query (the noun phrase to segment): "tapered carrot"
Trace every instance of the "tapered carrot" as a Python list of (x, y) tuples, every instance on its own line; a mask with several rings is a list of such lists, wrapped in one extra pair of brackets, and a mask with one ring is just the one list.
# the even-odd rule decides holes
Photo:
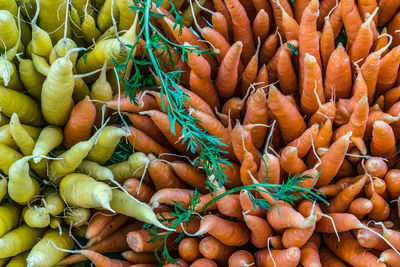
[[(306, 126), (304, 120), (302, 116), (294, 105), (272, 85), (269, 92), (268, 104), (269, 108), (279, 124), (279, 128), (285, 142), (288, 143), (298, 137), (306, 130)], [(284, 110), (280, 107), (284, 106), (286, 108)]]
[(224, 15), (227, 22), (228, 30), (230, 39), (233, 35), (233, 29), (232, 20), (228, 10), (223, 0), (213, 0), (213, 5), (216, 11), (221, 13)]
[(199, 250), (199, 240), (194, 238), (188, 237), (186, 237), (179, 242), (178, 250), (179, 254), (184, 260), (192, 262), (199, 258), (201, 256)]
[[(358, 1), (358, 9), (361, 16), (363, 17), (365, 16), (363, 15), (367, 13), (372, 14), (377, 7), (377, 1), (375, 0), (362, 0)], [(375, 16), (373, 19), (374, 23), (376, 24), (378, 20), (378, 16)]]
[(101, 232), (101, 230), (105, 228), (108, 223), (113, 219), (113, 215), (111, 212), (107, 211), (102, 211), (104, 212), (96, 212), (91, 219), (88, 225), (85, 236), (87, 240), (92, 238)]
[(322, 266), (331, 267), (345, 267), (346, 265), (335, 255), (327, 248), (324, 246), (322, 246), (319, 250), (319, 254)]
[(321, 164), (318, 168), (318, 170), (324, 170), (320, 175), (316, 185), (318, 189), (318, 187), (326, 185), (330, 183), (330, 182), (337, 173), (348, 149), (350, 138), (352, 133), (351, 132), (341, 137), (335, 142), (332, 144), (326, 154), (321, 159)]
[(152, 154), (148, 154), (150, 155), (148, 156), (150, 160), (148, 167), (148, 172), (151, 178), (155, 185), (156, 189), (161, 190), (159, 189), (168, 188), (184, 188), (187, 186), (178, 178), (177, 178), (167, 164), (161, 161), (162, 160), (157, 160)]
[(139, 200), (145, 203), (149, 202), (154, 193), (154, 191), (147, 185), (134, 178), (130, 178), (130, 179), (125, 180), (123, 186), (129, 194), (130, 194)]
[(285, 43), (281, 45), (271, 59), (267, 65), (267, 69), (269, 77), (269, 82), (276, 82), (278, 77), (277, 70), (278, 57), (280, 50), (284, 49), (288, 51), (292, 51), (293, 49), (297, 49), (299, 45), (297, 40), (290, 40)]
[(377, 93), (383, 93), (390, 89), (394, 86), (398, 74), (400, 63), (400, 45), (395, 47), (387, 54), (382, 58), (378, 76), (378, 80), (376, 86)]
[[(363, 247), (370, 249), (376, 249), (381, 251), (389, 248), (388, 244), (383, 240), (379, 237), (369, 231), (365, 229), (359, 229), (361, 230), (357, 230), (356, 239), (359, 244)], [(379, 229), (374, 229), (379, 232), (382, 234), (383, 230)]]
[(376, 221), (382, 221), (387, 219), (389, 215), (390, 209), (389, 205), (384, 198), (375, 192), (373, 190), (372, 195), (370, 199), (373, 204), (373, 208), (371, 211), (368, 215), (369, 218)]
[(328, 185), (320, 187), (318, 190), (324, 194), (325, 196), (329, 197), (333, 197), (337, 195), (341, 190), (341, 189), (338, 185), (332, 184), (333, 185)]
[(299, 137), (288, 144), (288, 146), (296, 147), (299, 158), (301, 158), (305, 157), (314, 142), (315, 145), (315, 141), (317, 137), (319, 131), (318, 124), (314, 124), (309, 128)]
[(205, 258), (201, 258), (199, 259), (198, 259), (191, 264), (190, 267), (218, 267), (218, 266), (215, 262), (215, 261)]
[(361, 62), (358, 64), (362, 65), (365, 59), (368, 55), (371, 48), (373, 44), (373, 33), (370, 25), (373, 18), (376, 14), (378, 10), (376, 9), (372, 15), (362, 24), (358, 32), (350, 49), (349, 54), (352, 63), (357, 62)]
[(297, 23), (301, 21), (299, 20), (296, 21), (294, 17), (287, 13), (280, 3), (279, 1), (275, 2), (277, 3), (281, 10), (281, 19), (282, 27), (281, 29), (286, 40), (298, 40), (299, 28), (299, 24)]
[(212, 24), (216, 31), (218, 31), (228, 42), (229, 40), (229, 34), (228, 23), (226, 17), (220, 12), (216, 12), (212, 14)]
[[(129, 249), (126, 239), (127, 234), (132, 231), (138, 230), (142, 227), (142, 223), (133, 223), (125, 226), (120, 229), (100, 242), (91, 246), (87, 247), (87, 249), (96, 252), (100, 253), (117, 252), (125, 251)], [(67, 257), (58, 263), (60, 265), (71, 265), (83, 261), (87, 260), (88, 257), (79, 254), (75, 254)]]
[(314, 57), (320, 69), (321, 69), (321, 61), (319, 49), (319, 41), (316, 26), (316, 21), (318, 17), (319, 11), (319, 2), (315, 0), (311, 0), (306, 8), (303, 13), (300, 24), (299, 29), (299, 61), (300, 63), (299, 68), (299, 72), (300, 90), (303, 86), (304, 70), (304, 60), (306, 53), (307, 53)]
[(233, 95), (235, 91), (238, 80), (238, 67), (240, 59), (240, 54), (242, 53), (243, 43), (240, 41), (234, 43), (228, 51), (226, 55), (221, 63), (215, 83), (218, 92), (221, 97), (229, 97)]
[[(231, 164), (229, 165), (225, 164), (221, 164), (221, 167), (225, 169), (223, 171), (226, 176), (228, 181), (225, 185), (228, 188), (233, 188), (241, 185), (240, 174), (240, 166), (237, 164), (230, 162)], [(246, 136), (250, 136), (249, 134)], [(257, 163), (257, 158), (256, 161)]]
[(243, 185), (247, 185), (252, 184), (251, 177), (250, 179), (250, 174), (254, 176), (256, 176), (256, 174), (258, 171), (258, 167), (255, 161), (253, 156), (250, 152), (246, 151), (245, 150), (244, 157), (244, 158), (240, 167), (240, 178)]
[(252, 57), (249, 63), (248, 63), (241, 76), (241, 82), (242, 96), (245, 96), (250, 88), (251, 85), (255, 83), (257, 77), (258, 65), (258, 57), (259, 53), (260, 43), (259, 44), (256, 51)]
[(230, 255), (234, 252), (235, 248), (225, 245), (212, 236), (207, 236), (200, 241), (199, 246), (199, 252), (205, 257), (214, 261), (224, 263), (228, 261)]
[(333, 121), (336, 116), (336, 107), (335, 103), (332, 98), (331, 101), (327, 102), (324, 104), (318, 103), (319, 107), (317, 111), (311, 116), (308, 122), (308, 126), (310, 127), (314, 124), (322, 125), (328, 121), (328, 120)]
[(145, 114), (150, 116), (150, 117), (159, 129), (170, 143), (173, 146), (182, 154), (185, 155), (190, 155), (190, 153), (187, 149), (187, 145), (180, 140), (180, 136), (182, 135), (182, 126), (175, 122), (174, 127), (174, 133), (171, 131), (169, 118), (168, 118), (167, 114), (164, 113), (156, 110), (152, 110), (150, 111), (146, 111), (139, 113), (141, 114)]
[[(400, 101), (397, 101), (387, 112), (393, 116), (398, 116), (398, 115), (400, 112)], [(400, 133), (400, 122), (398, 121), (394, 121), (396, 122), (391, 123), (391, 126), (393, 130), (397, 140), (398, 137), (399, 139)]]
[[(136, 230), (129, 232), (126, 236), (126, 241), (129, 246), (133, 251), (138, 252), (153, 252), (157, 247), (161, 245), (162, 240), (160, 239), (154, 242), (151, 242), (153, 233), (150, 230), (146, 229), (139, 229), (141, 230)], [(167, 247), (171, 248), (172, 242), (171, 238), (168, 238), (167, 243)]]
[(274, 33), (268, 36), (261, 47), (260, 54), (260, 58), (259, 60), (261, 64), (267, 64), (273, 56), (275, 54), (277, 46), (278, 46), (278, 41), (277, 32)]
[(282, 244), (283, 244), (285, 248), (294, 247), (303, 247), (309, 239), (314, 232), (315, 226), (316, 226), (315, 221), (313, 225), (309, 227), (304, 229), (296, 228), (289, 228), (285, 230), (282, 236)]
[(331, 98), (333, 94), (338, 98), (348, 98), (351, 92), (352, 80), (352, 75), (351, 70), (350, 59), (341, 43), (337, 47), (332, 53), (329, 59), (326, 71), (324, 85), (325, 98)]
[(256, 80), (255, 88), (256, 90), (260, 88), (262, 88), (263, 89), (266, 94), (268, 90), (268, 87), (266, 87), (268, 84), (268, 74), (267, 69), (265, 63), (258, 72)]
[(131, 102), (129, 98), (127, 97), (122, 96), (122, 94), (119, 98), (118, 95), (112, 100), (106, 102), (106, 107), (114, 110), (129, 111), (134, 112), (136, 113), (141, 111), (158, 109), (157, 105), (153, 97), (148, 95), (141, 96), (141, 94), (137, 94), (135, 99), (138, 104), (136, 105), (135, 103)]
[(291, 53), (285, 49), (280, 49), (278, 52), (276, 69), (279, 82), (281, 91), (286, 95), (298, 95), (298, 82), (297, 75), (291, 60)]
[(130, 250), (122, 253), (121, 254), (125, 259), (133, 263), (152, 264), (157, 263), (157, 260), (154, 254), (155, 253), (140, 253)]
[(300, 173), (305, 171), (306, 170), (306, 166), (302, 159), (298, 156), (296, 147), (290, 146), (286, 146), (281, 153), (281, 157), (280, 161), (282, 169), (287, 173), (290, 174)]
[(168, 262), (170, 263), (165, 263), (165, 264), (161, 266), (164, 267), (188, 267), (189, 265), (186, 261), (180, 258), (178, 258), (177, 260), (176, 258), (176, 263)]
[(173, 161), (168, 163), (168, 164), (172, 169), (175, 174), (183, 181), (197, 189), (201, 192), (204, 193), (208, 192), (205, 188), (206, 177), (204, 173), (194, 167), (190, 164), (182, 161)]
[[(279, 30), (283, 28), (282, 16), (282, 12), (280, 7), (276, 1), (270, 1), (271, 7), (272, 7), (273, 15), (275, 22), (275, 24)], [(287, 0), (279, 0), (279, 4), (283, 7), (289, 16), (293, 17), (293, 13), (289, 3)]]
[(372, 141), (370, 146), (372, 155), (377, 156), (383, 157), (389, 160), (389, 163), (393, 161), (397, 153), (395, 137), (392, 129), (389, 124), (383, 121), (375, 121), (374, 124), (372, 134)]
[(146, 116), (137, 114), (135, 113), (124, 113), (124, 115), (128, 117), (130, 121), (136, 129), (140, 130), (159, 143), (165, 146), (168, 146), (169, 144), (167, 140), (161, 132), (150, 118)]
[(362, 22), (362, 20), (355, 3), (355, 0), (343, 0), (345, 1), (341, 1), (341, 7), (343, 22), (347, 36), (348, 36), (348, 46), (350, 47), (353, 43), (361, 26)]
[(83, 256), (87, 258), (97, 267), (128, 267), (132, 264), (130, 262), (121, 260), (113, 259), (107, 257), (101, 254), (91, 250), (81, 250), (80, 253)]
[(267, 12), (262, 9), (258, 12), (258, 13), (253, 22), (252, 29), (255, 42), (260, 38), (260, 42), (261, 40), (262, 44), (267, 37), (269, 32), (269, 17)]
[(228, 10), (231, 16), (233, 26), (234, 38), (235, 42), (241, 41), (243, 44), (243, 51), (241, 56), (243, 63), (247, 64), (250, 60), (254, 52), (255, 45), (254, 44), (251, 28), (250, 21), (243, 6), (239, 0), (226, 0), (225, 2)]
[(371, 211), (373, 207), (373, 203), (368, 199), (364, 198), (358, 198), (354, 200), (353, 200), (350, 205), (348, 209), (348, 212), (355, 215), (358, 219), (361, 219), (365, 216)]
[(268, 238), (273, 235), (273, 231), (266, 220), (262, 218), (253, 215), (249, 215), (244, 212), (243, 211), (243, 216), (246, 224), (250, 231), (251, 231), (250, 238), (252, 244), (256, 247), (261, 249), (262, 248), (266, 247), (268, 242)]
[(309, 115), (317, 111), (319, 106), (318, 103), (325, 104), (325, 98), (323, 85), (322, 74), (321, 70), (317, 63), (317, 60), (311, 54), (305, 53), (303, 64), (304, 68), (303, 74), (304, 73), (303, 79), (301, 99), (301, 109), (303, 113)]
[(314, 234), (306, 243), (301, 249), (301, 257), (300, 261), (303, 266), (305, 267), (318, 266), (322, 266), (318, 252), (319, 248), (321, 242), (320, 237), (318, 234)]
[(296, 247), (292, 247), (290, 248), (281, 250), (273, 249), (269, 250), (265, 249), (258, 251), (254, 254), (255, 261), (257, 266), (263, 267), (276, 266), (283, 265), (281, 266), (295, 267), (299, 265), (301, 254), (300, 249)]
[(85, 97), (73, 107), (69, 118), (65, 126), (64, 131), (64, 145), (68, 148), (79, 142), (88, 140), (91, 136), (91, 130), (94, 124), (94, 121), (96, 117), (96, 110), (94, 104), (91, 102), (89, 97)]
[(397, 11), (400, 6), (400, 4), (398, 1), (392, 0), (384, 0), (378, 2), (379, 11), (378, 14), (378, 26), (380, 26), (384, 25), (391, 20), (394, 15), (395, 15)]
[(240, 204), (239, 195), (235, 194), (231, 194), (221, 198), (221, 199), (217, 201), (217, 205), (218, 211), (222, 214), (242, 221), (243, 219), (242, 213), (242, 209)]
[(260, 159), (258, 155), (260, 153), (253, 143), (250, 131), (246, 130), (245, 126), (241, 126), (239, 120), (236, 125), (231, 132), (233, 150), (234, 150), (235, 155), (240, 162), (243, 162), (244, 158), (244, 154), (246, 150), (247, 151), (250, 152), (253, 156), (253, 158), (258, 165), (260, 161)]
[(248, 215), (256, 216), (260, 217), (264, 217), (265, 215), (265, 211), (259, 207), (254, 207), (254, 206), (249, 196), (249, 191), (245, 190), (247, 189), (242, 189), (239, 195), (239, 198), (242, 209), (242, 211), (246, 213)]
[(320, 44), (322, 63), (325, 70), (328, 63), (329, 59), (331, 55), (335, 49), (335, 38), (334, 33), (332, 27), (330, 23), (329, 16), (327, 16), (326, 18), (325, 16), (325, 21), (321, 36)]
[[(250, 95), (248, 100), (247, 105), (246, 113), (244, 119), (244, 124), (264, 124), (264, 125), (268, 123), (268, 110), (267, 99), (263, 89), (258, 89), (254, 94)], [(259, 148), (263, 145), (265, 138), (267, 130), (266, 126), (254, 126), (251, 130), (251, 136), (255, 146)]]
[(334, 234), (323, 234), (323, 238), (327, 246), (337, 255), (343, 260), (349, 264), (354, 266), (355, 265), (365, 266), (372, 265), (379, 267), (386, 266), (382, 263), (377, 263), (378, 257), (367, 251), (360, 246), (354, 238), (349, 232), (339, 233), (340, 239), (340, 243)]
[[(392, 35), (388, 35), (388, 32), (386, 27), (384, 27), (381, 32), (381, 35), (377, 37), (379, 38), (376, 40), (374, 40), (374, 45), (373, 43), (372, 51), (375, 52), (380, 50), (385, 47), (390, 46), (397, 46), (393, 44), (393, 41), (390, 45), (389, 43), (390, 39), (390, 36), (394, 37)], [(382, 56), (386, 55), (388, 51), (386, 49), (382, 54)]]
[[(391, 20), (387, 26), (387, 33), (391, 36), (393, 37), (393, 41), (391, 45), (392, 48), (396, 46), (400, 45), (400, 36), (398, 32), (397, 32), (400, 26), (400, 15), (398, 12), (392, 20)], [(384, 31), (381, 32), (384, 33)], [(388, 37), (384, 38), (387, 39), (387, 38)]]
[(363, 189), (367, 181), (367, 175), (360, 179), (360, 180), (346, 188), (337, 195), (332, 199), (330, 200), (330, 204), (326, 206), (323, 210), (328, 213), (335, 212), (344, 212), (350, 205), (359, 192)]
[(222, 113), (230, 116), (230, 118), (234, 120), (239, 119), (241, 118), (241, 114), (246, 102), (248, 97), (250, 94), (251, 90), (248, 90), (246, 94), (242, 99), (238, 97), (233, 97), (227, 100), (224, 105), (222, 109)]
[(337, 8), (337, 4), (336, 0), (322, 0), (320, 3), (319, 12), (319, 16), (317, 20), (317, 29), (321, 29), (324, 25), (326, 16), (328, 16), (329, 13), (335, 9), (333, 8)]
[(201, 221), (201, 225), (199, 230), (195, 235), (199, 235), (207, 233), (211, 235), (220, 241), (224, 244), (230, 246), (241, 246), (245, 244), (249, 241), (250, 236), (248, 230), (244, 224), (238, 222), (234, 222), (226, 220), (215, 215), (206, 215)]
[(173, 152), (169, 149), (164, 147), (157, 142), (152, 138), (143, 132), (135, 128), (130, 126), (128, 130), (132, 133), (131, 134), (128, 138), (129, 143), (133, 146), (134, 149), (144, 153), (148, 154), (152, 152), (157, 154), (158, 155), (164, 154), (165, 153), (169, 154)]
[(267, 218), (268, 222), (273, 229), (279, 231), (286, 228), (294, 227), (302, 229), (308, 228), (308, 227), (312, 226), (316, 219), (316, 215), (312, 215), (306, 218), (305, 218), (298, 212), (288, 204), (285, 204), (278, 201), (279, 211), (277, 206), (271, 207), (273, 208), (267, 211)]
[(384, 103), (384, 109), (387, 110), (391, 108), (400, 98), (400, 86), (397, 86), (387, 91), (384, 95), (385, 96)]
[(255, 263), (253, 255), (248, 251), (246, 250), (238, 250), (229, 257), (228, 264), (231, 267), (244, 267), (252, 265)]

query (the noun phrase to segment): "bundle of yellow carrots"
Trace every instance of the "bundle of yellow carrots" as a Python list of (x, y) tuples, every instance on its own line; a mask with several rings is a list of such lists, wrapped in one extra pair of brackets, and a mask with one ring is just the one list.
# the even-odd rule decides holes
[(396, 0), (198, 0), (151, 1), (115, 0), (0, 0), (0, 171), (0, 266), (70, 266), (89, 260), (97, 267), (110, 266), (228, 266), (232, 267), (259, 266), (398, 266), (400, 261), (400, 166), (397, 145), (400, 135), (400, 2)]

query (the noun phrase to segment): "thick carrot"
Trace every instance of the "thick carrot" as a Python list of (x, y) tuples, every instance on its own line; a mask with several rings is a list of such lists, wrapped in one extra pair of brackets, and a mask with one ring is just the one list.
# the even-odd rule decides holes
[(86, 232), (86, 236), (85, 234), (86, 239), (90, 239), (92, 238), (101, 232), (101, 230), (105, 228), (108, 223), (113, 219), (113, 215), (112, 213), (108, 211), (103, 211), (105, 212), (96, 212), (92, 217), (89, 223)]
[(281, 9), (281, 19), (282, 27), (281, 29), (286, 40), (298, 40), (299, 28), (299, 23), (298, 25), (299, 19), (297, 22), (292, 16), (288, 14), (278, 1), (277, 3)]
[(182, 161), (173, 161), (168, 163), (168, 164), (172, 169), (177, 176), (183, 181), (196, 188), (202, 193), (204, 193), (208, 192), (205, 188), (205, 184), (206, 178), (205, 174), (190, 164)]
[(335, 255), (327, 248), (328, 247), (323, 246), (319, 249), (319, 254), (322, 266), (331, 267), (345, 267), (346, 265)]
[(304, 229), (296, 228), (289, 228), (285, 230), (282, 236), (282, 244), (283, 244), (285, 248), (294, 247), (303, 247), (309, 239), (314, 232), (316, 224), (315, 225), (315, 221), (313, 225), (309, 227)]
[(231, 132), (233, 150), (237, 158), (240, 162), (243, 162), (244, 158), (245, 151), (246, 151), (250, 152), (253, 156), (254, 161), (259, 165), (260, 159), (258, 156), (260, 153), (256, 147), (255, 146), (252, 140), (250, 131), (246, 130), (244, 126), (240, 125), (240, 124), (239, 120), (238, 122)]
[(349, 264), (354, 266), (355, 265), (366, 266), (373, 265), (379, 267), (385, 266), (385, 263), (377, 263), (378, 257), (367, 251), (361, 247), (349, 232), (344, 232), (339, 234), (340, 242), (339, 242), (334, 234), (323, 234), (323, 238), (327, 246), (340, 258)]
[(191, 264), (190, 267), (218, 267), (218, 266), (215, 262), (215, 261), (205, 258), (201, 258), (199, 259), (198, 259)]
[(106, 104), (107, 108), (114, 109), (112, 110), (129, 111), (134, 112), (136, 113), (141, 111), (158, 109), (157, 105), (153, 97), (148, 95), (146, 95), (142, 97), (141, 94), (137, 94), (135, 100), (137, 101), (138, 105), (134, 104), (129, 98), (129, 97), (120, 96), (119, 98), (117, 94), (115, 99), (114, 97), (114, 100), (107, 101)]
[(186, 188), (186, 185), (178, 178), (177, 178), (167, 164), (160, 160), (158, 160), (151, 154), (149, 154), (150, 164), (149, 162), (148, 168), (148, 172), (151, 178), (155, 185), (155, 188), (158, 190), (165, 188)]
[(395, 84), (399, 69), (400, 63), (400, 45), (394, 48), (387, 54), (382, 58), (378, 76), (378, 80), (376, 86), (377, 93), (383, 93), (392, 88)]
[(249, 192), (245, 189), (244, 189), (240, 191), (239, 198), (242, 209), (242, 211), (249, 215), (255, 216), (262, 217), (265, 215), (265, 211), (263, 210), (259, 207), (254, 207), (254, 206), (249, 196)]
[(121, 214), (117, 214), (117, 215), (110, 217), (112, 218), (110, 222), (95, 236), (90, 239), (87, 245), (88, 247), (92, 246), (92, 245), (100, 242), (112, 234), (116, 231), (123, 225), (124, 225), (128, 218), (127, 216)]
[(258, 12), (258, 13), (253, 22), (252, 29), (255, 42), (260, 38), (260, 42), (261, 40), (262, 44), (267, 37), (269, 32), (269, 17), (267, 12), (262, 9)]
[(280, 163), (282, 168), (287, 174), (304, 172), (306, 170), (306, 166), (302, 159), (298, 156), (297, 150), (296, 147), (291, 146), (287, 146), (282, 150), (281, 154)]
[(281, 250), (273, 249), (269, 250), (265, 249), (258, 251), (254, 254), (255, 261), (257, 266), (261, 267), (278, 266), (277, 263), (280, 265), (290, 267), (297, 267), (300, 261), (301, 253), (300, 249), (296, 247), (292, 247), (290, 248)]
[(239, 42), (234, 43), (228, 51), (226, 55), (221, 63), (215, 83), (215, 85), (220, 96), (226, 98), (231, 96), (234, 94), (238, 80), (238, 67), (240, 59), (240, 55), (242, 52), (243, 46), (243, 42), (237, 41)]
[(397, 11), (400, 6), (400, 4), (398, 1), (392, 0), (383, 0), (378, 2), (379, 11), (378, 14), (378, 26), (380, 26), (384, 25), (391, 20), (394, 15), (395, 15)]
[(329, 58), (328, 64), (326, 70), (324, 85), (325, 97), (330, 99), (333, 95), (337, 98), (348, 98), (351, 92), (352, 80), (352, 75), (351, 68), (350, 59), (341, 43), (340, 42), (336, 49), (334, 50)]
[[(153, 233), (150, 230), (146, 229), (139, 229), (141, 230), (137, 230), (131, 231), (125, 235), (127, 244), (128, 244), (131, 249), (136, 252), (154, 252), (155, 249), (162, 244), (162, 240), (160, 239), (159, 239), (155, 242), (151, 242)], [(170, 237), (167, 241), (167, 247), (171, 248), (172, 243), (172, 239)]]
[(220, 263), (225, 263), (228, 261), (229, 257), (235, 250), (235, 248), (230, 246), (225, 245), (215, 238), (211, 236), (207, 236), (202, 239), (199, 244), (199, 252), (205, 257)]
[(216, 12), (212, 14), (212, 24), (216, 31), (217, 31), (228, 41), (229, 41), (229, 37), (228, 24), (226, 17), (220, 12)]
[(266, 220), (262, 218), (253, 215), (249, 215), (244, 212), (243, 211), (243, 216), (246, 224), (248, 228), (249, 228), (251, 232), (250, 237), (251, 243), (256, 247), (261, 249), (262, 248), (266, 247), (268, 243), (268, 238), (272, 236), (273, 235), (273, 231)]
[(224, 215), (234, 218), (236, 218), (242, 221), (243, 219), (242, 213), (242, 209), (240, 204), (239, 195), (235, 194), (231, 194), (221, 198), (221, 199), (217, 201), (217, 207), (219, 212)]
[(374, 177), (381, 178), (383, 178), (386, 174), (388, 170), (388, 167), (386, 163), (382, 158), (378, 157), (371, 157), (373, 158), (369, 158), (365, 163), (365, 169), (367, 172), (368, 173)]
[(241, 76), (241, 82), (242, 96), (245, 96), (250, 88), (251, 85), (255, 83), (257, 76), (258, 66), (259, 50), (260, 46), (258, 45), (256, 51), (251, 58), (249, 62), (243, 72)]
[(380, 254), (379, 262), (383, 262), (384, 263), (388, 266), (391, 267), (395, 267), (398, 263), (400, 261), (400, 257), (393, 249), (389, 249), (384, 251)]
[(199, 245), (199, 240), (194, 238), (188, 237), (186, 237), (179, 242), (178, 250), (179, 254), (184, 260), (192, 262), (199, 258), (200, 258)]
[(400, 86), (397, 86), (387, 91), (384, 95), (385, 96), (384, 101), (384, 110), (387, 110), (391, 108), (400, 98)]
[(231, 267), (244, 267), (252, 265), (255, 263), (253, 255), (248, 251), (246, 250), (238, 250), (229, 257), (228, 264)]
[[(390, 248), (386, 242), (382, 239), (369, 231), (365, 229), (359, 229), (361, 230), (357, 230), (356, 239), (359, 244), (363, 247), (370, 249), (376, 249), (381, 251)], [(376, 229), (374, 230), (378, 232), (381, 234), (383, 233), (383, 229)]]
[[(316, 215), (312, 215), (306, 218), (305, 218), (298, 212), (288, 204), (283, 203), (278, 201), (278, 206), (275, 206), (271, 209), (267, 211), (267, 219), (270, 225), (274, 230), (279, 231), (286, 228), (294, 227), (298, 228), (303, 229), (307, 228), (313, 225), (316, 219)], [(278, 208), (279, 205), (279, 210)]]
[(64, 129), (64, 145), (68, 148), (81, 141), (87, 141), (91, 136), (91, 132), (96, 116), (96, 109), (94, 105), (90, 100), (89, 97), (85, 97), (85, 98), (76, 104), (73, 108)]
[(246, 151), (245, 150), (244, 157), (244, 158), (240, 167), (240, 178), (241, 182), (243, 185), (247, 185), (252, 184), (252, 179), (251, 181), (250, 175), (251, 175), (255, 176), (258, 171), (258, 167), (255, 161), (253, 156), (250, 152)]
[(261, 47), (260, 54), (260, 60), (259, 58), (260, 64), (267, 64), (273, 56), (275, 53), (276, 49), (278, 45), (278, 41), (277, 32), (274, 33), (268, 36)]
[[(271, 86), (269, 92), (268, 105), (270, 110), (276, 119), (279, 125), (279, 128), (285, 142), (288, 143), (298, 137), (306, 130), (306, 126), (304, 120), (302, 116), (294, 105), (283, 95), (273, 86)], [(286, 109), (282, 109), (283, 105)]]
[(214, 9), (218, 12), (222, 13), (225, 17), (227, 22), (229, 35), (230, 38), (227, 41), (233, 36), (233, 29), (232, 20), (228, 10), (223, 0), (213, 0)]
[(147, 203), (149, 202), (154, 193), (154, 191), (149, 186), (144, 183), (142, 183), (138, 180), (134, 178), (131, 178), (124, 181), (123, 186), (129, 194), (130, 194), (142, 202)]
[(320, 246), (321, 240), (320, 236), (318, 234), (314, 234), (306, 243), (301, 249), (301, 257), (300, 261), (303, 266), (306, 267), (313, 267), (322, 266), (320, 259), (318, 250)]
[[(279, 6), (277, 1), (270, 1), (273, 13), (273, 17), (275, 21), (275, 23), (278, 29), (282, 29), (283, 28), (282, 17), (282, 12), (280, 6)], [(289, 3), (287, 0), (279, 0), (279, 3), (285, 10), (289, 15), (289, 16), (293, 17), (293, 13)]]
[(373, 208), (369, 214), (368, 215), (369, 218), (376, 221), (383, 221), (387, 219), (389, 217), (390, 209), (389, 205), (384, 198), (375, 192), (373, 190), (372, 195), (370, 199), (373, 204)]
[(157, 262), (157, 260), (154, 254), (155, 253), (138, 253), (131, 250), (121, 253), (121, 254), (125, 259), (133, 263), (150, 264), (158, 263)]
[[(396, 46), (400, 45), (400, 36), (398, 32), (395, 32), (399, 29), (400, 25), (400, 13), (397, 13), (393, 19), (391, 20), (387, 26), (387, 33), (393, 37), (393, 41), (391, 45), (392, 48)], [(388, 40), (387, 36), (385, 36), (386, 38), (382, 38), (384, 39)], [(377, 41), (381, 40), (381, 38)], [(381, 32), (384, 33), (384, 31)], [(386, 45), (385, 43), (384, 47)], [(378, 48), (378, 43), (377, 46)]]
[(131, 134), (128, 138), (129, 143), (131, 144), (134, 149), (144, 153), (147, 154), (152, 153), (152, 152), (157, 154), (158, 155), (165, 154), (169, 154), (174, 153), (169, 149), (164, 147), (152, 138), (145, 133), (131, 126), (130, 125), (129, 130)]
[(320, 44), (322, 63), (325, 70), (328, 63), (329, 59), (331, 55), (335, 49), (335, 38), (334, 33), (332, 27), (330, 23), (329, 16), (327, 16), (326, 18), (325, 16), (325, 21), (321, 36), (320, 43)]
[(330, 16), (330, 22), (334, 33), (335, 39), (339, 35), (343, 27), (342, 7), (342, 2), (340, 1), (337, 6), (333, 11)]
[(235, 42), (241, 41), (243, 44), (243, 51), (241, 56), (243, 63), (247, 64), (250, 60), (254, 52), (255, 47), (252, 34), (250, 22), (249, 18), (243, 6), (239, 0), (225, 0), (226, 5), (229, 12), (231, 16), (233, 26), (234, 38)]
[(356, 38), (358, 32), (362, 24), (362, 20), (355, 3), (355, 0), (345, 0), (341, 1), (341, 10), (342, 14), (343, 22), (347, 36), (348, 36), (348, 45), (350, 48)]
[(293, 64), (291, 60), (291, 53), (285, 49), (280, 49), (278, 53), (276, 70), (280, 86), (281, 91), (286, 95), (298, 95), (298, 82), (296, 72), (294, 68)]
[(364, 198), (358, 198), (354, 200), (353, 200), (350, 205), (348, 209), (348, 212), (354, 215), (359, 219), (361, 219), (369, 213), (370, 213), (373, 207), (373, 203), (368, 199)]
[(326, 16), (331, 12), (333, 8), (337, 8), (336, 5), (336, 0), (323, 0), (320, 2), (319, 11), (319, 16), (317, 20), (317, 29), (321, 29), (324, 25)]
[(393, 161), (397, 154), (396, 143), (394, 133), (390, 125), (383, 121), (375, 121), (374, 124), (372, 134), (372, 141), (370, 145), (371, 152), (373, 156), (378, 156), (383, 157), (389, 160), (389, 165)]

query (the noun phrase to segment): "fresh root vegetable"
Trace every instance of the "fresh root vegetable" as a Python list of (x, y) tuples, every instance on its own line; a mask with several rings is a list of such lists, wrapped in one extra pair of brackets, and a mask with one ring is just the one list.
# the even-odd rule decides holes
[(106, 167), (111, 170), (114, 176), (114, 180), (118, 182), (118, 183), (122, 183), (129, 178), (133, 177), (136, 178), (142, 178), (145, 174), (149, 163), (149, 159), (144, 153), (140, 152), (136, 152), (129, 156), (128, 160), (108, 166)]
[(50, 225), (50, 217), (49, 213), (45, 207), (40, 207), (35, 205), (30, 207), (29, 206), (25, 206), (22, 212), (22, 217), (27, 225), (33, 228), (44, 228)]
[(65, 208), (65, 204), (63, 200), (62, 198), (61, 200), (60, 194), (53, 189), (48, 188), (43, 191), (44, 195), (42, 199), (43, 204), (49, 214), (55, 216), (61, 214)]
[(74, 207), (67, 207), (67, 211), (66, 209), (65, 214), (64, 221), (69, 225), (75, 227), (80, 227), (86, 224), (90, 217), (90, 210), (86, 208)]
[(0, 232), (0, 237), (14, 228), (18, 225), (21, 212), (20, 208), (17, 204), (6, 203), (0, 206), (0, 219), (1, 223)]
[(39, 156), (33, 159), (34, 163), (38, 163), (44, 158), (42, 157), (38, 157), (41, 156), (45, 156), (56, 147), (60, 145), (61, 144), (63, 139), (62, 135), (62, 131), (59, 127), (50, 125), (43, 128), (40, 134), (35, 143), (33, 151), (31, 152), (33, 156)]

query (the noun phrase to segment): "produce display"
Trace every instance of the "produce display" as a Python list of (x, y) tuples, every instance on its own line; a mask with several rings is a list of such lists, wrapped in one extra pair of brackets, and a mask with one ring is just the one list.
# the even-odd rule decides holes
[(397, 149), (400, 133), (400, 0), (0, 0), (0, 267), (90, 266), (105, 267), (201, 266), (262, 267), (400, 266), (400, 159)]

